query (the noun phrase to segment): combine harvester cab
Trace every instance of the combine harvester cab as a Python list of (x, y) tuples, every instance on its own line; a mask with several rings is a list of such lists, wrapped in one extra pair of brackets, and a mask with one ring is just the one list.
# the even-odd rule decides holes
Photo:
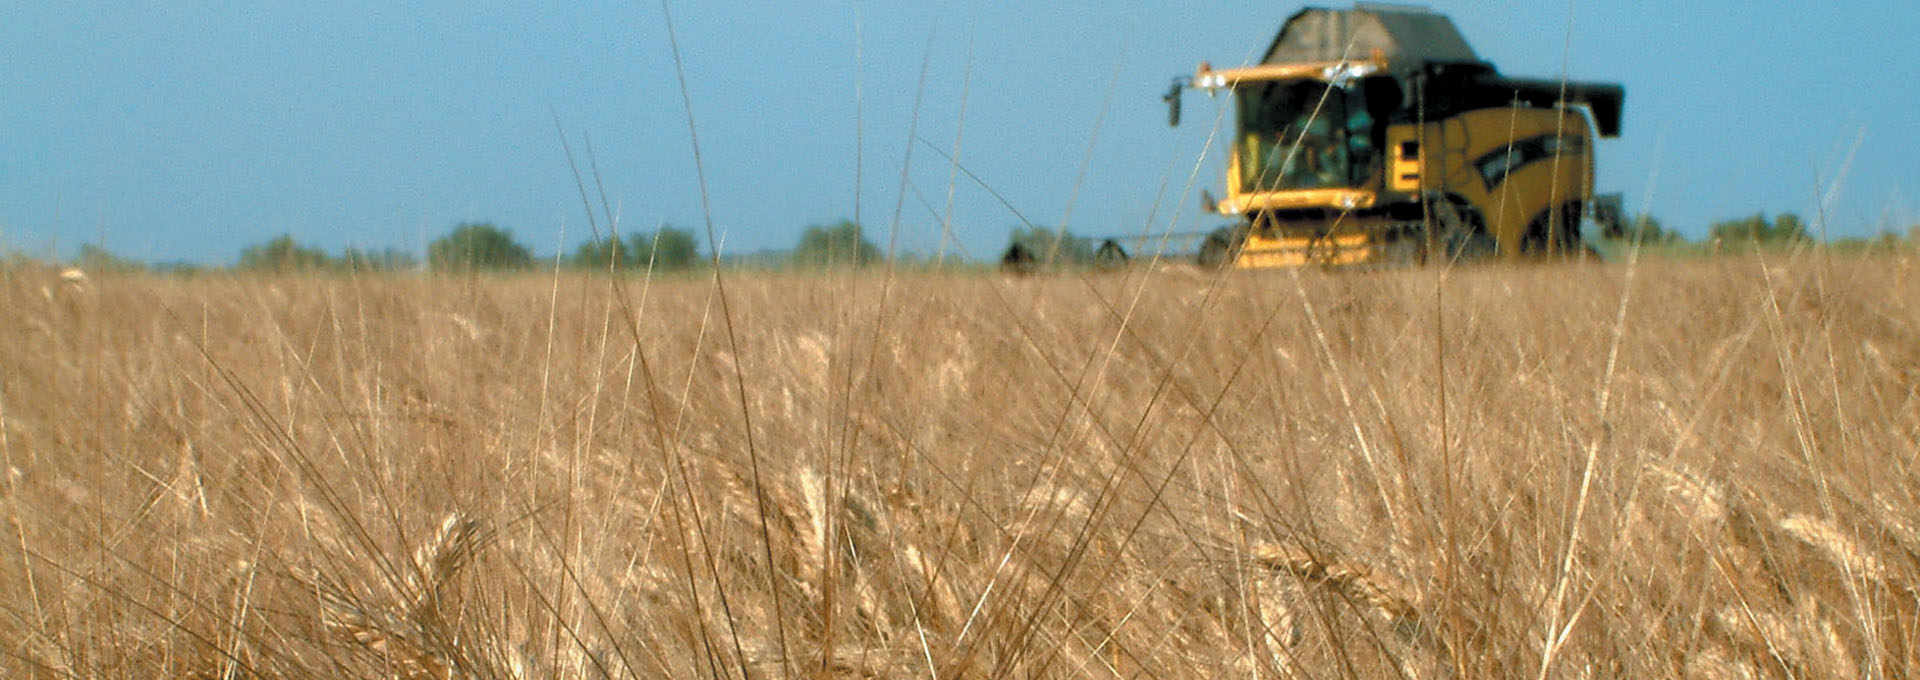
[(1496, 256), (1585, 254), (1584, 227), (1618, 233), (1618, 197), (1594, 194), (1594, 137), (1618, 135), (1624, 93), (1620, 85), (1506, 77), (1477, 56), (1448, 18), (1421, 8), (1362, 4), (1348, 10), (1306, 8), (1288, 19), (1258, 65), (1218, 70), (1203, 62), (1190, 80), (1178, 79), (1167, 96), (1171, 123), (1178, 125), (1181, 89), (1189, 87), (1230, 95), (1234, 124), (1223, 199), (1204, 198), (1207, 209), (1240, 221), (1205, 237), (1196, 256), (1201, 266), (1269, 267), (1423, 262)]

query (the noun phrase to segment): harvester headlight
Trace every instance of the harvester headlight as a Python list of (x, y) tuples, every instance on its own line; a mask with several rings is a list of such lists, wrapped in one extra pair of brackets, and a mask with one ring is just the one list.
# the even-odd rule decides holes
[(1344, 87), (1350, 82), (1370, 75), (1377, 70), (1377, 66), (1369, 62), (1344, 62), (1326, 67), (1322, 73), (1323, 80)]

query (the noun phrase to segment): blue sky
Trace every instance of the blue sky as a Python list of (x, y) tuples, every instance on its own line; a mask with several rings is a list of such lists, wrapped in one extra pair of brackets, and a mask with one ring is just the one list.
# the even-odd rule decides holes
[[(462, 221), (488, 220), (506, 227), (539, 253), (571, 249), (587, 236), (586, 221), (554, 127), (556, 115), (576, 144), (589, 135), (623, 232), (669, 223), (703, 230), (703, 213), (661, 8), (657, 3), (325, 2), (0, 2), (0, 248), (68, 254), (82, 242), (102, 241), (115, 252), (152, 260), (232, 261), (242, 247), (284, 233), (333, 251), (349, 245), (413, 250)], [(901, 247), (933, 250), (948, 191), (949, 164), (923, 146), (912, 149), (904, 200), (900, 182), (923, 57), (928, 74), (916, 129), (945, 149), (963, 132), (960, 160), (1034, 221), (1091, 234), (1216, 225), (1181, 188), (1199, 160), (1198, 188), (1220, 188), (1221, 160), (1201, 157), (1214, 109), (1203, 94), (1189, 93), (1184, 127), (1169, 130), (1158, 94), (1203, 58), (1221, 66), (1253, 57), (1296, 5), (1269, 3), (1014, 3), (673, 3), (718, 228), (733, 252), (790, 246), (804, 227), (855, 215), (883, 245), (898, 204)], [(1456, 22), (1478, 52), (1508, 74), (1619, 81), (1628, 89), (1623, 137), (1601, 145), (1601, 186), (1694, 236), (1714, 220), (1762, 211), (1816, 214), (1824, 194), (1831, 233), (1851, 236), (1920, 222), (1920, 10), (1903, 0), (1838, 3), (1810, 13), (1764, 2), (1551, 2), (1432, 2)], [(964, 253), (991, 257), (1018, 219), (964, 178), (953, 190), (956, 234)], [(1166, 177), (1172, 185), (1156, 213), (1155, 196)]]

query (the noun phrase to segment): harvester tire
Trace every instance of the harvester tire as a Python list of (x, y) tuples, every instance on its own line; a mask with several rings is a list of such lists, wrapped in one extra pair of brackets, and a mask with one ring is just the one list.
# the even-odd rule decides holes
[(1471, 211), (1462, 209), (1451, 201), (1438, 200), (1431, 203), (1435, 224), (1439, 231), (1433, 243), (1438, 247), (1439, 261), (1428, 260), (1433, 264), (1449, 264), (1493, 258), (1498, 253), (1498, 243)]
[(1014, 242), (1004, 253), (1000, 264), (1003, 272), (1019, 275), (1028, 275), (1036, 272), (1038, 263), (1032, 252), (1020, 243)]
[(1220, 269), (1230, 267), (1238, 257), (1237, 234), (1234, 229), (1222, 228), (1211, 233), (1202, 243), (1197, 255), (1197, 265), (1203, 269)]
[(1471, 262), (1494, 257), (1498, 252), (1497, 242), (1483, 230), (1475, 229), (1465, 229), (1447, 231), (1441, 240), (1442, 253), (1448, 262)]
[(1125, 267), (1128, 263), (1130, 257), (1116, 241), (1110, 239), (1103, 242), (1094, 255), (1094, 265), (1101, 270), (1113, 270)]
[(1598, 253), (1585, 240), (1580, 231), (1580, 223), (1583, 213), (1581, 203), (1570, 202), (1561, 205), (1558, 210), (1549, 209), (1536, 216), (1529, 226), (1522, 244), (1523, 252), (1554, 258), (1583, 259), (1598, 259)]

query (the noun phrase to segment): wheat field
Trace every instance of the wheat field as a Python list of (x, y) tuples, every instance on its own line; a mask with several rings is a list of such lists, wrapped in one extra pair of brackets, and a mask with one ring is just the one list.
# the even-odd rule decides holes
[(1175, 270), (1014, 278), (980, 274), (832, 272), (662, 276), (97, 276), (84, 281), (17, 264), (0, 277), (0, 519), (0, 677), (347, 678), (1778, 678), (1915, 676), (1920, 656), (1920, 259), (1909, 253), (1846, 258), (1803, 252), (1682, 261), (1492, 265), (1443, 271), (1205, 273)]

